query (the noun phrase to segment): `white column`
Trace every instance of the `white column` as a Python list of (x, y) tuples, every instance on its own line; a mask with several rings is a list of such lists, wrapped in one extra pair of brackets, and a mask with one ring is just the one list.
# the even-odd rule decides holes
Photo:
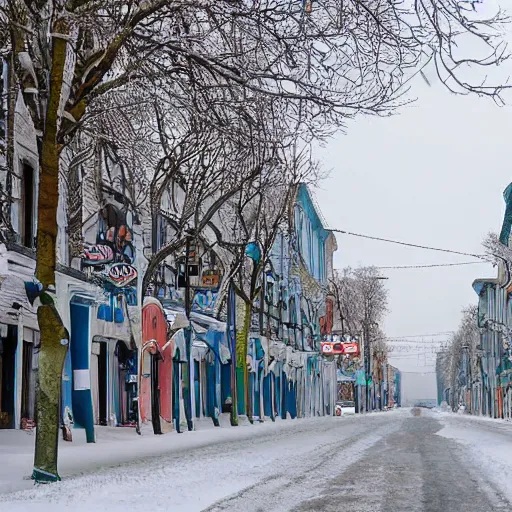
[(15, 412), (14, 410), (15, 429), (19, 429), (21, 421), (21, 408), (22, 396), (23, 374), (23, 322), (22, 315), (18, 314), (17, 337), (17, 344), (15, 358)]

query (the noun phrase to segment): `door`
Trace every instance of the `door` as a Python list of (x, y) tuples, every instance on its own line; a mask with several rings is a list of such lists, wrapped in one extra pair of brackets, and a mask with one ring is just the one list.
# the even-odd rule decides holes
[(175, 424), (175, 428), (177, 432), (180, 432), (180, 371), (179, 352), (179, 348), (177, 358), (173, 360), (173, 368), (172, 377), (173, 381), (172, 390), (172, 403), (173, 417)]
[(107, 342), (102, 342), (98, 344), (100, 347), (98, 359), (98, 413), (99, 425), (103, 426), (107, 426), (108, 422), (108, 377), (107, 379), (108, 371), (108, 367)]
[(73, 389), (72, 394), (73, 410), (75, 425), (85, 429), (87, 442), (95, 442), (94, 425), (94, 418), (91, 389), (90, 366), (90, 357), (91, 349), (89, 345), (90, 331), (90, 306), (86, 304), (72, 302), (70, 307), (71, 319), (71, 341), (70, 345), (72, 369), (73, 369)]
[(8, 330), (7, 338), (2, 338), (0, 344), (1, 370), (0, 419), (0, 428), (4, 428), (9, 429), (14, 428), (15, 418), (15, 375), (16, 361), (17, 337), (17, 327), (9, 325)]
[(160, 400), (159, 377), (159, 358), (156, 354), (151, 356), (151, 382), (152, 410), (153, 426), (154, 434), (162, 434), (162, 431), (160, 421)]
[(23, 341), (23, 358), (22, 381), (22, 393), (21, 416), (22, 425), (29, 427), (35, 418), (35, 372), (33, 369), (33, 342)]

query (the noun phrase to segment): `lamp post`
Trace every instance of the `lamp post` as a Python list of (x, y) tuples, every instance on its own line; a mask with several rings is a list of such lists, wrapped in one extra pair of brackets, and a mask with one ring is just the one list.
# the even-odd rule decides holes
[(192, 400), (190, 376), (191, 374), (191, 361), (192, 329), (190, 321), (191, 306), (190, 295), (189, 255), (190, 249), (190, 240), (193, 235), (193, 230), (187, 231), (186, 244), (185, 267), (184, 271), (185, 283), (185, 313), (187, 320), (187, 326), (184, 333), (185, 337), (186, 362), (182, 374), (183, 384), (184, 406), (188, 430), (193, 431), (192, 408)]
[[(368, 412), (370, 410), (371, 390), (369, 381), (371, 373), (371, 364), (370, 341), (370, 327), (378, 327), (379, 324), (376, 322), (371, 322), (366, 318), (364, 322), (364, 345), (365, 349), (364, 353), (365, 363), (366, 393), (366, 411)], [(377, 339), (372, 341), (378, 341)], [(373, 378), (372, 383), (373, 385)]]

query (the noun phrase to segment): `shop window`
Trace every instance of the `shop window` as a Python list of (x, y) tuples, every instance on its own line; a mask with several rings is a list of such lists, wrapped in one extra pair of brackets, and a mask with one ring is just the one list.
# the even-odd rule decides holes
[(22, 171), (22, 190), (21, 205), (20, 228), (20, 242), (26, 247), (32, 248), (34, 245), (34, 229), (35, 225), (34, 220), (34, 170), (29, 164), (23, 164)]

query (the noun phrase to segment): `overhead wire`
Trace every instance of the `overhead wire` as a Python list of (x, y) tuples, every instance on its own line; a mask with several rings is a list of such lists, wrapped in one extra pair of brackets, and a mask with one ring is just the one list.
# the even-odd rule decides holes
[(391, 343), (399, 345), (403, 344), (407, 344), (430, 345), (437, 345), (445, 343), (449, 341), (450, 340), (443, 340), (445, 339), (437, 340), (411, 340), (395, 339), (389, 338), (385, 341), (388, 343)]
[(372, 240), (385, 242), (409, 247), (417, 248), (434, 251), (454, 254), (467, 256), (482, 260), (491, 262), (488, 257), (484, 255), (454, 250), (450, 249), (440, 248), (405, 242), (389, 239), (367, 235), (359, 233), (350, 232), (345, 230), (337, 229), (331, 229), (332, 232), (353, 236)]
[[(372, 240), (384, 242), (403, 246), (471, 257), (481, 261), (475, 262), (467, 262), (415, 265), (403, 265), (374, 267), (381, 270), (406, 269), (431, 268), (460, 266), (485, 263), (489, 263), (493, 264), (494, 262), (484, 255), (455, 250), (410, 243), (379, 237), (362, 234), (339, 229), (331, 229), (332, 232)], [(421, 347), (407, 347), (406, 352), (415, 352), (408, 354), (403, 354), (403, 347), (398, 351), (396, 346), (395, 350), (390, 350), (390, 355), (394, 352), (391, 357), (400, 359), (403, 358), (425, 357), (436, 354), (432, 346), (432, 352), (417, 350)], [(423, 335), (406, 336), (398, 338), (387, 337), (386, 340), (396, 344), (412, 342), (407, 340), (407, 338), (420, 337), (447, 336), (445, 335), (454, 333), (450, 331), (447, 332)], [(447, 341), (439, 341), (429, 340), (418, 343), (438, 343), (444, 345)]]
[(454, 331), (445, 331), (443, 332), (432, 333), (426, 334), (419, 334), (404, 336), (389, 336), (385, 339), (392, 339), (399, 340), (411, 338), (420, 338), (433, 337), (449, 335), (454, 333)]
[(470, 265), (479, 264), (483, 264), (492, 263), (489, 261), (475, 261), (471, 262), (448, 263), (436, 264), (430, 264), (412, 265), (390, 266), (378, 266), (374, 268), (381, 270), (408, 269), (432, 268), (439, 267), (449, 267)]

